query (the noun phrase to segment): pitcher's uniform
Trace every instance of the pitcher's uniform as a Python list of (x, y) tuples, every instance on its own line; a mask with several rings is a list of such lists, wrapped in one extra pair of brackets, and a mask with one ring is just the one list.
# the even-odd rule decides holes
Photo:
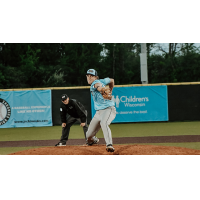
[(104, 99), (100, 92), (93, 86), (97, 83), (101, 83), (102, 85), (102, 87), (104, 87), (110, 83), (110, 78), (106, 78), (104, 79), (100, 79), (96, 80), (91, 84), (90, 91), (92, 95), (94, 103), (94, 108), (96, 111), (96, 113), (90, 123), (86, 136), (88, 139), (89, 142), (91, 140), (93, 136), (95, 136), (98, 131), (99, 131), (101, 127), (102, 129), (107, 147), (110, 143), (112, 146), (112, 138), (111, 131), (109, 127), (110, 123), (113, 121), (116, 116), (116, 112), (115, 105), (114, 101), (106, 99)]

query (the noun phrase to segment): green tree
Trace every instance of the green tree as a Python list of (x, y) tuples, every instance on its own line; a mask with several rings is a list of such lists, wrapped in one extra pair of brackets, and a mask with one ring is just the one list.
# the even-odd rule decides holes
[(122, 43), (106, 43), (105, 45), (104, 43), (105, 54), (106, 54), (103, 60), (103, 67), (104, 65), (103, 72), (104, 72), (103, 76), (106, 77), (111, 77), (115, 79), (115, 83), (118, 85), (119, 84), (131, 84), (140, 82), (140, 56), (139, 58), (140, 50), (140, 44), (136, 43), (130, 43), (126, 44)]
[(27, 50), (25, 54), (21, 55), (20, 54), (21, 60), (21, 64), (20, 69), (23, 73), (22, 79), (26, 84), (28, 86), (33, 87), (37, 85), (37, 83), (38, 79), (37, 79), (36, 75), (39, 69), (38, 66), (38, 61), (39, 59), (38, 54), (40, 51), (40, 49), (34, 50), (31, 48), (31, 44), (29, 44)]
[(102, 46), (99, 44), (89, 44), (85, 43), (87, 44), (61, 44), (62, 51), (61, 49), (61, 51), (62, 55), (60, 61), (59, 68), (64, 72), (64, 76), (66, 83), (67, 86), (87, 85), (86, 76), (85, 78), (86, 72), (87, 70), (91, 68), (99, 69), (101, 65), (100, 61), (101, 57), (100, 53), (102, 50)]

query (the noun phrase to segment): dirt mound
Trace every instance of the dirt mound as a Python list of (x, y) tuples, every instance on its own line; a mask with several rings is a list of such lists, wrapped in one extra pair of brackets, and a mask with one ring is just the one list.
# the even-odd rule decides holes
[(200, 150), (197, 150), (179, 147), (160, 146), (148, 145), (114, 145), (115, 151), (116, 152), (110, 153), (109, 151), (109, 153), (105, 150), (106, 146), (105, 145), (83, 146), (73, 146), (67, 145), (69, 146), (61, 147), (48, 147), (32, 149), (22, 151), (10, 154), (11, 155), (200, 155)]

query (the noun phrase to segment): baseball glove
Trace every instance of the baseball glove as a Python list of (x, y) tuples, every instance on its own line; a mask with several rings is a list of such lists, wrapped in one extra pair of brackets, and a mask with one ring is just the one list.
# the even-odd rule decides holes
[(103, 87), (101, 91), (101, 93), (104, 99), (106, 99), (111, 100), (112, 98), (112, 94), (110, 88), (106, 87)]

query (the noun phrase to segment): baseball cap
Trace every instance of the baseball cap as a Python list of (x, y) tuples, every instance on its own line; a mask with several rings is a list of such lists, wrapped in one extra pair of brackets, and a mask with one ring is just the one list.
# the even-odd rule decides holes
[(89, 69), (86, 74), (89, 75), (98, 76), (97, 73), (97, 71), (93, 69)]
[(62, 94), (61, 99), (63, 101), (67, 99), (68, 98), (67, 94)]

